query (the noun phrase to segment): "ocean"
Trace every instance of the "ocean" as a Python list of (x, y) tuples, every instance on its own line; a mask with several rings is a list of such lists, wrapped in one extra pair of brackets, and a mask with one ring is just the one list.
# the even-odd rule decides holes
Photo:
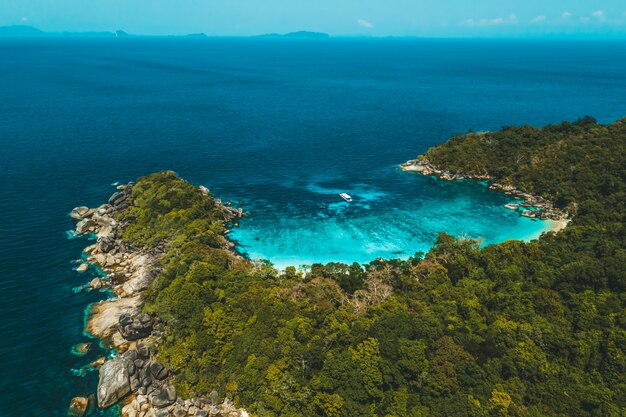
[[(114, 190), (113, 183), (128, 181), (154, 171), (168, 169), (244, 209), (249, 215), (229, 235), (250, 258), (267, 258), (279, 267), (329, 261), (365, 262), (378, 258), (405, 257), (428, 250), (440, 231), (481, 239), (484, 245), (513, 238), (535, 239), (547, 224), (520, 217), (502, 206), (511, 200), (475, 182), (445, 182), (400, 171), (398, 165), (458, 132), (496, 130), (503, 125), (528, 124), (539, 126), (592, 114), (601, 122), (612, 122), (626, 115), (626, 41), (578, 41), (347, 39), (320, 41), (159, 38), (94, 39), (43, 38), (39, 39), (0, 39), (0, 323), (0, 416), (64, 416), (71, 397), (95, 392), (97, 377), (93, 372), (81, 376), (80, 368), (104, 353), (97, 345), (83, 358), (71, 354), (73, 344), (91, 341), (82, 331), (85, 307), (108, 294), (76, 292), (94, 273), (80, 274), (73, 270), (86, 242), (65, 234), (74, 226), (67, 213), (77, 205), (101, 205)], [(342, 202), (339, 192), (352, 194), (353, 203)]]

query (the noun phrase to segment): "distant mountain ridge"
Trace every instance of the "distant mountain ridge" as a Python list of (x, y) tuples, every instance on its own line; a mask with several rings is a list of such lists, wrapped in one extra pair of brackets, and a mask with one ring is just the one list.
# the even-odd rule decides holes
[(0, 26), (0, 36), (41, 36), (46, 33), (36, 28), (31, 26), (19, 25), (13, 26)]
[(301, 31), (296, 32), (291, 32), (284, 34), (272, 33), (255, 36), (255, 38), (269, 38), (292, 39), (330, 39), (330, 34), (321, 32)]
[[(97, 32), (71, 32), (67, 31), (61, 32), (47, 32), (32, 26), (22, 25), (14, 25), (12, 26), (0, 26), (0, 37), (66, 37), (70, 36), (77, 37), (117, 37), (140, 36), (142, 35), (132, 35), (122, 30), (118, 30), (111, 32), (107, 31)], [(326, 33), (306, 31), (298, 31), (283, 34), (273, 33), (252, 36), (253, 38), (274, 39), (329, 39), (330, 35)], [(190, 34), (180, 35), (181, 37), (196, 38), (208, 38), (209, 36), (204, 33), (192, 33)], [(176, 35), (163, 35), (167, 37)]]
[(122, 30), (117, 30), (113, 32), (104, 31), (102, 32), (46, 32), (34, 27), (25, 25), (14, 25), (12, 26), (0, 26), (0, 37), (43, 37), (66, 36), (100, 37), (117, 37), (130, 36), (128, 33)]

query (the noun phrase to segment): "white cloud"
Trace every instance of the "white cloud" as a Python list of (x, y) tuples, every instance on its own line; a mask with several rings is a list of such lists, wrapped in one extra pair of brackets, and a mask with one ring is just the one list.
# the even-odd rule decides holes
[(357, 22), (360, 26), (365, 28), (370, 29), (374, 27), (374, 25), (370, 22), (364, 19), (358, 19)]
[(590, 18), (585, 16), (581, 17), (580, 20), (581, 22), (586, 23), (590, 21)]
[(544, 15), (539, 15), (531, 19), (531, 23), (540, 23), (546, 20), (548, 18)]
[(593, 12), (592, 11), (592, 16), (597, 19), (601, 21), (607, 20), (605, 14), (603, 10), (597, 10)]
[(484, 18), (478, 20), (472, 19), (468, 19), (465, 21), (465, 25), (473, 27), (497, 26), (509, 24), (516, 24), (518, 21), (516, 14), (511, 14), (508, 18), (504, 18), (500, 17), (490, 19)]
[(561, 16), (563, 19), (567, 19), (571, 17), (573, 15), (570, 12), (566, 11), (564, 11)]
[(19, 20), (24, 23), (28, 21), (28, 18), (27, 17), (23, 17)]

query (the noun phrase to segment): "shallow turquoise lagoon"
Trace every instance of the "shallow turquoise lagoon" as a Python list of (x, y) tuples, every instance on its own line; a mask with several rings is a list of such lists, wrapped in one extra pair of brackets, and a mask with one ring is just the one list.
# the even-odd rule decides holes
[[(406, 258), (418, 252), (427, 252), (433, 244), (438, 233), (443, 231), (457, 236), (477, 239), (483, 246), (511, 239), (529, 240), (536, 238), (554, 223), (530, 219), (504, 207), (512, 198), (487, 189), (484, 183), (469, 181), (448, 182), (403, 172), (394, 166), (380, 171), (380, 176), (369, 183), (350, 182), (346, 178), (322, 179), (285, 185), (283, 192), (275, 192), (280, 197), (272, 201), (250, 201), (244, 207), (251, 215), (228, 235), (237, 243), (239, 250), (254, 260), (267, 259), (279, 268), (331, 262), (366, 263), (378, 258)], [(354, 200), (349, 203), (342, 200), (339, 192), (347, 192)]]

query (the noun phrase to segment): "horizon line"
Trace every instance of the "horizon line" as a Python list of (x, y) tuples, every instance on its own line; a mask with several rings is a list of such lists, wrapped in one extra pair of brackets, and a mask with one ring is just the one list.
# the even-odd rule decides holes
[[(569, 33), (513, 34), (491, 35), (487, 34), (477, 35), (395, 35), (347, 34), (334, 34), (306, 29), (287, 32), (272, 32), (244, 35), (234, 35), (208, 34), (204, 32), (193, 32), (181, 34), (140, 34), (128, 32), (124, 29), (73, 31), (69, 30), (57, 31), (46, 31), (35, 26), (14, 24), (15, 25), (0, 25), (0, 38), (33, 38), (47, 36), (52, 36), (94, 37), (94, 35), (109, 36), (117, 38), (135, 37), (150, 38), (187, 38), (191, 39), (212, 38), (265, 39), (307, 40), (356, 39), (381, 39), (442, 40), (626, 40), (626, 32), (609, 34), (603, 33), (583, 33), (577, 34)], [(7, 29), (22, 29), (31, 30), (31, 33), (1, 33), (2, 28)], [(289, 35), (304, 35), (299, 37)]]

